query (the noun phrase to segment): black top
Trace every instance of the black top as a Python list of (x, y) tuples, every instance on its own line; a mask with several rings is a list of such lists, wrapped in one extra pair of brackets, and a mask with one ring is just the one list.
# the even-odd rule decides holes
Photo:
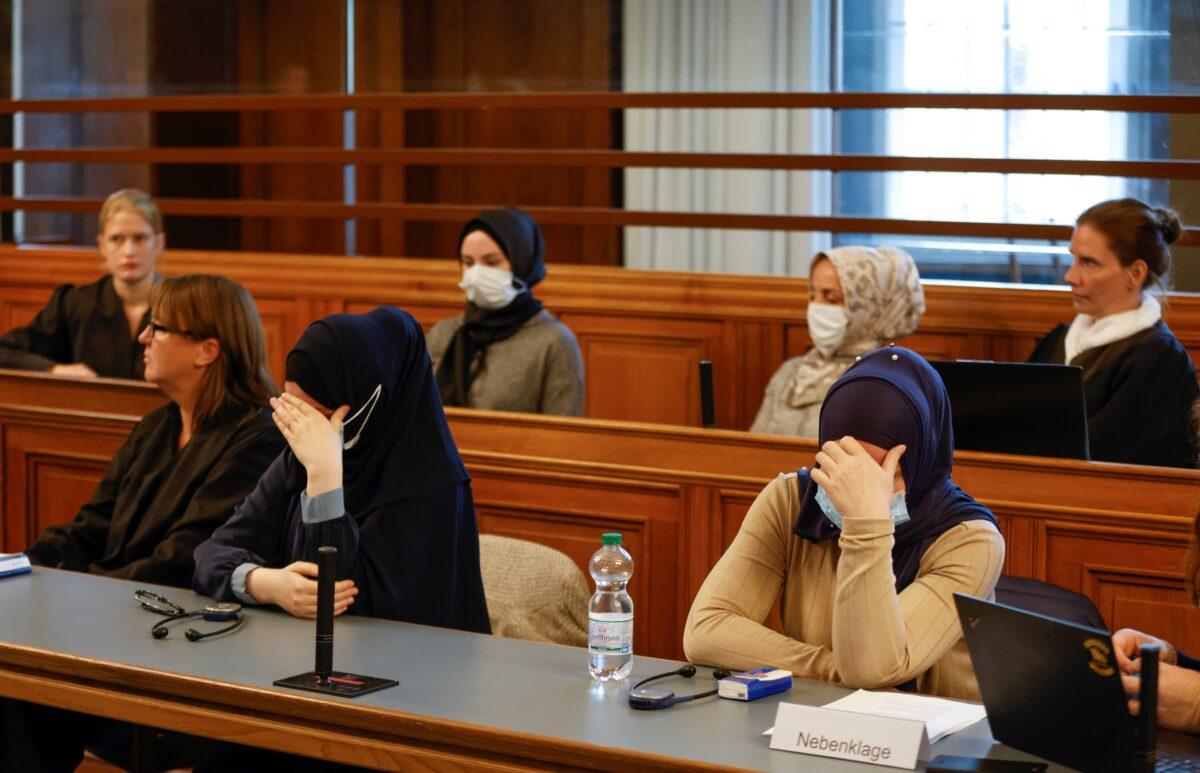
[(490, 627), (480, 571), (478, 537), (470, 481), (459, 482), (445, 489), (378, 508), (361, 518), (350, 513), (325, 521), (306, 523), (302, 517), (301, 492), (289, 487), (286, 454), (275, 461), (234, 516), (196, 550), (195, 591), (222, 601), (238, 601), (232, 590), (233, 572), (244, 563), (278, 569), (298, 560), (316, 562), (317, 548), (330, 545), (338, 549), (338, 579), (353, 579), (359, 592), (347, 613), (487, 633)]
[[(1070, 364), (1083, 367), (1091, 460), (1174, 467), (1194, 468), (1196, 462), (1196, 444), (1191, 422), (1192, 407), (1200, 393), (1196, 372), (1189, 355), (1162, 320), (1150, 328), (1108, 345), (1084, 350)], [(1065, 339), (1069, 326), (1064, 324), (1057, 327), (1038, 343), (1028, 362), (1065, 364)]]
[[(85, 363), (100, 377), (142, 380), (144, 372), (143, 348), (130, 332), (123, 305), (114, 288), (111, 275), (96, 282), (78, 287), (68, 284), (56, 288), (47, 304), (27, 326), (15, 328), (0, 338), (0, 368), (45, 371), (56, 364)], [(150, 312), (146, 311), (139, 328), (143, 329), (150, 323)]]
[(469, 479), (446, 422), (421, 329), (412, 316), (393, 307), (380, 307), (366, 314), (336, 314), (314, 323), (301, 336), (288, 360), (301, 355), (306, 367), (289, 369), (306, 393), (323, 395), (330, 408), (349, 404), (354, 418), (343, 425), (345, 443), (357, 438), (353, 448), (343, 450), (343, 506), (323, 520), (304, 520), (301, 496), (307, 485), (306, 472), (289, 448), (269, 468), (243, 506), (196, 551), (195, 590), (215, 598), (234, 602), (233, 574), (242, 563), (278, 569), (299, 560), (315, 562), (318, 547), (338, 547), (338, 579), (352, 578), (359, 592), (350, 613), (480, 632), (491, 632), (479, 565), (478, 531)]
[(102, 481), (71, 523), (48, 527), (26, 552), (35, 564), (129, 579), (186, 587), (193, 573), (193, 549), (228, 519), (284, 445), (266, 410), (248, 419), (243, 415), (218, 414), (206, 426), (196, 430), (184, 449), (177, 449), (181, 423), (179, 408), (173, 403), (147, 414), (114, 456)]

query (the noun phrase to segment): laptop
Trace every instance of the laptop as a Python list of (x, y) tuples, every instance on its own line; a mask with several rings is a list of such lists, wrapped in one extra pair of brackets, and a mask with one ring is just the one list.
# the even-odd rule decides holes
[(930, 362), (945, 383), (951, 406), (956, 449), (1087, 460), (1089, 456), (1086, 409), (1084, 399), (1082, 368), (1074, 366), (1043, 364), (959, 360)]
[(1136, 719), (1130, 715), (1109, 633), (961, 594), (954, 593), (956, 606), (994, 738), (1009, 746), (1082, 771), (1200, 770), (1200, 761), (1162, 756), (1156, 769), (1157, 724), (1153, 721), (1141, 721), (1141, 717), (1152, 718), (1156, 712), (1157, 688), (1157, 662), (1144, 670), (1142, 706), (1152, 709)]

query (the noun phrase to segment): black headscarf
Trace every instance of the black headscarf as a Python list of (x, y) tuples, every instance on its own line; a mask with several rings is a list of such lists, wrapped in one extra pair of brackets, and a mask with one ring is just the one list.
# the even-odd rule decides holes
[(453, 406), (467, 406), (471, 383), (482, 366), (487, 347), (516, 333), (523, 324), (541, 311), (542, 305), (533, 297), (531, 288), (545, 277), (544, 242), (540, 228), (534, 219), (520, 209), (510, 207), (482, 212), (466, 224), (460, 233), (459, 248), (470, 233), (480, 231), (487, 233), (499, 246), (512, 266), (514, 277), (523, 281), (525, 288), (509, 305), (501, 309), (487, 310), (468, 302), (462, 327), (458, 330), (448, 346), (439, 364), (437, 379), (443, 403)]
[[(311, 324), (299, 339), (287, 358), (287, 377), (328, 409), (350, 405), (349, 419), (365, 405), (380, 384), (383, 390), (373, 410), (366, 411), (344, 426), (344, 437), (348, 442), (362, 430), (362, 436), (352, 449), (343, 451), (343, 484), (347, 511), (358, 519), (391, 503), (424, 496), (469, 479), (446, 423), (422, 329), (409, 314), (388, 305), (364, 314), (335, 314)], [(288, 487), (295, 491), (307, 485), (305, 471), (288, 449)]]
[[(892, 346), (879, 349), (862, 357), (835, 382), (825, 397), (820, 416), (819, 439), (822, 444), (848, 435), (888, 450), (900, 444), (907, 446), (900, 462), (906, 486), (905, 497), (910, 520), (896, 527), (892, 559), (898, 592), (915, 580), (924, 551), (942, 534), (959, 523), (972, 520), (987, 520), (998, 526), (992, 513), (955, 485), (951, 478), (954, 445), (949, 401), (941, 378), (923, 358), (908, 349)], [(792, 533), (816, 543), (837, 536), (840, 530), (828, 520), (815, 500), (816, 488), (805, 469), (800, 472), (801, 504)]]

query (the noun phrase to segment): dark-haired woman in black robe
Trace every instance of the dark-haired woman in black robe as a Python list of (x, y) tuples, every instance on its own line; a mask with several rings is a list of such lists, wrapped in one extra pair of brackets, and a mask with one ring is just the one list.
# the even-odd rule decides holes
[(421, 328), (410, 315), (392, 307), (380, 307), (364, 315), (336, 314), (310, 325), (287, 358), (286, 394), (272, 401), (275, 420), (290, 446), (262, 476), (257, 487), (223, 527), (196, 549), (195, 590), (215, 598), (248, 603), (273, 603), (298, 616), (313, 617), (316, 609), (316, 550), (322, 546), (338, 547), (337, 611), (486, 633), (490, 630), (479, 565), (478, 535), (469, 478), (447, 426)]

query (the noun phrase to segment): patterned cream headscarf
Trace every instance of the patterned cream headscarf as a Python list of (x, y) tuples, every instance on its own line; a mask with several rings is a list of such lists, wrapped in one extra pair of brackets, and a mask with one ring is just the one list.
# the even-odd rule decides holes
[(914, 332), (925, 310), (924, 295), (915, 261), (906, 251), (897, 248), (848, 246), (832, 249), (815, 255), (813, 264), (824, 258), (830, 259), (838, 276), (848, 315), (848, 328), (842, 344), (831, 357), (826, 358), (814, 347), (804, 355), (783, 397), (794, 409), (822, 401), (830, 386), (853, 364), (855, 357)]

